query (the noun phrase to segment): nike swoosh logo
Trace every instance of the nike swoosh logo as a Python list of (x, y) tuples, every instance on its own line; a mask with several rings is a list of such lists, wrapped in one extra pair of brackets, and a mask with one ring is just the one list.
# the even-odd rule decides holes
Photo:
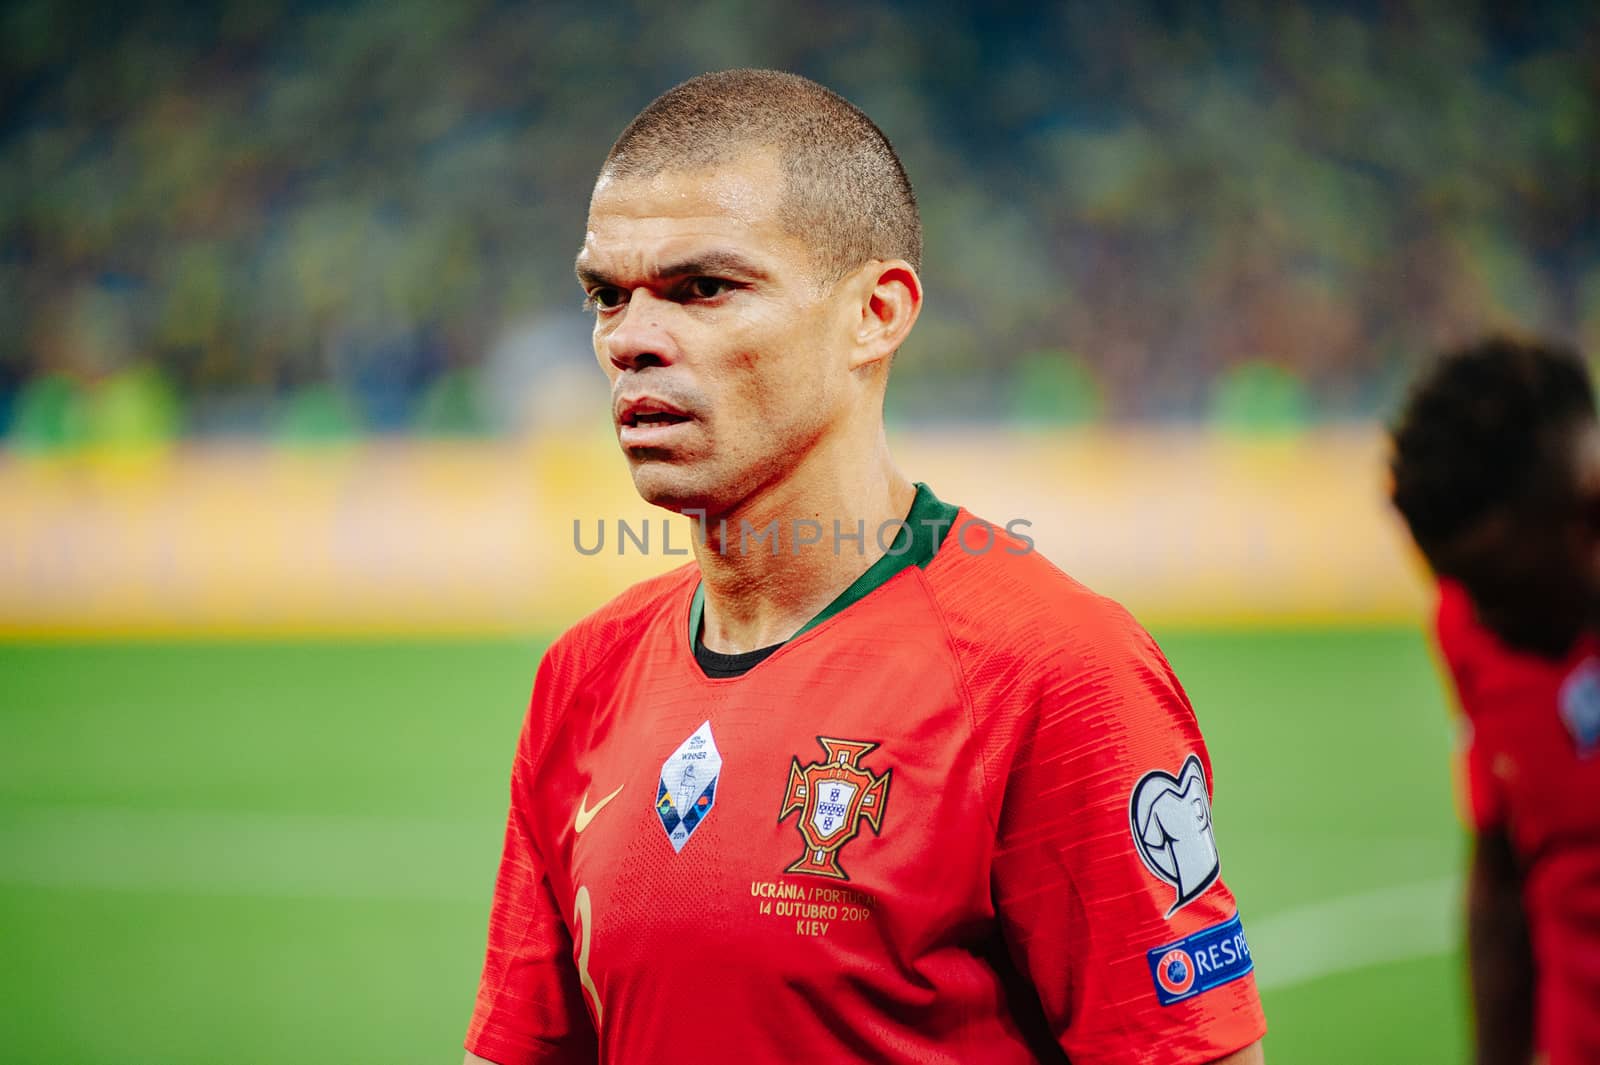
[(581, 800), (577, 810), (574, 825), (575, 832), (580, 833), (585, 830), (596, 815), (613, 799), (623, 790), (624, 784), (598, 801), (594, 807), (586, 809), (587, 801), (587, 790)]

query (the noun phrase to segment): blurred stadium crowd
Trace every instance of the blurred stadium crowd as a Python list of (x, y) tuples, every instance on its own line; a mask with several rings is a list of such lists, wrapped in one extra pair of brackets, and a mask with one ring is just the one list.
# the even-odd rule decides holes
[(591, 179), (615, 131), (655, 93), (700, 70), (743, 65), (781, 66), (814, 76), (862, 104), (901, 149), (925, 207), (929, 308), (890, 392), (896, 417), (1033, 422), (1162, 418), (1267, 425), (1370, 416), (1385, 410), (1419, 356), (1494, 325), (1541, 331), (1600, 353), (1600, 15), (1580, 4), (1170, 4), (932, 7), (907, 0), (811, 0), (754, 11), (730, 0), (600, 5), (384, 0), (345, 4), (253, 0), (115, 5), (26, 0), (0, 9), (0, 436), (25, 451), (239, 433), (315, 440), (371, 432), (489, 434), (529, 430), (570, 415), (572, 394), (594, 380), (571, 270)]

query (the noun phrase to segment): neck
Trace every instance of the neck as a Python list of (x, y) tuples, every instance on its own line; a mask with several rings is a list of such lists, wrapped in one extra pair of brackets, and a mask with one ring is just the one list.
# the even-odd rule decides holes
[(905, 518), (915, 496), (915, 486), (894, 467), (882, 429), (873, 447), (859, 450), (851, 447), (819, 448), (778, 481), (770, 483), (726, 513), (707, 517), (705, 535), (696, 538), (695, 547), (705, 591), (702, 645), (721, 653), (742, 653), (786, 641), (831, 602), (886, 552), (897, 529), (892, 525), (880, 535), (885, 524)]

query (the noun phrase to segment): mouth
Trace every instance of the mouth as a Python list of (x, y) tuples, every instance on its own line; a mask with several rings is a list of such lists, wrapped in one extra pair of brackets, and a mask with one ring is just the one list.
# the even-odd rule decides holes
[(671, 444), (676, 437), (682, 435), (684, 427), (694, 420), (692, 416), (664, 402), (647, 397), (625, 402), (618, 411), (617, 420), (619, 440), (625, 448), (659, 447)]

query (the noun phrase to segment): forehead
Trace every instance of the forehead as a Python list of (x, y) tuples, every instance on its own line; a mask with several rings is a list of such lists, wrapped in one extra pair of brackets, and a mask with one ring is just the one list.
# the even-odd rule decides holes
[(646, 271), (663, 260), (689, 257), (713, 248), (724, 248), (771, 260), (805, 255), (804, 245), (785, 230), (780, 214), (785, 176), (775, 158), (763, 152), (703, 168), (660, 172), (643, 177), (603, 174), (592, 195), (584, 243), (577, 260), (580, 270), (602, 270), (609, 273)]

